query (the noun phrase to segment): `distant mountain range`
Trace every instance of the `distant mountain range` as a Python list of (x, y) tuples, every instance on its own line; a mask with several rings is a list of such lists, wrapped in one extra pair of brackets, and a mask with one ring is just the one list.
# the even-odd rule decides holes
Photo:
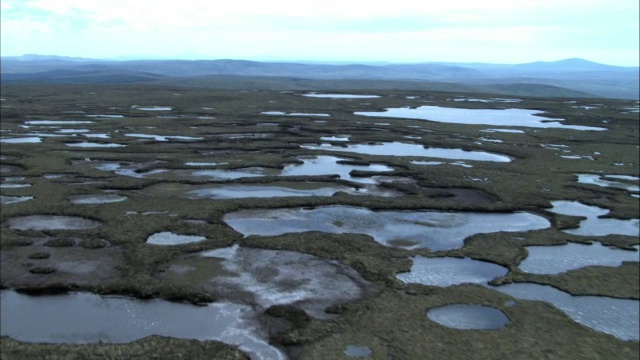
[[(569, 59), (552, 62), (538, 62), (513, 65), (474, 63), (359, 64), (355, 63), (335, 64), (303, 62), (264, 62), (241, 60), (146, 60), (123, 61), (44, 55), (25, 55), (14, 57), (1, 57), (1, 83), (118, 83), (145, 82), (196, 84), (209, 87), (224, 86), (219, 80), (223, 77), (240, 79), (247, 76), (255, 86), (287, 87), (284, 83), (303, 83), (319, 85), (319, 80), (337, 80), (345, 85), (332, 84), (341, 87), (357, 80), (360, 85), (370, 88), (388, 88), (392, 82), (395, 88), (417, 89), (422, 88), (446, 88), (450, 91), (465, 91), (474, 90), (525, 96), (592, 97), (639, 99), (639, 68), (605, 65), (581, 59)], [(286, 82), (276, 86), (275, 79)]]

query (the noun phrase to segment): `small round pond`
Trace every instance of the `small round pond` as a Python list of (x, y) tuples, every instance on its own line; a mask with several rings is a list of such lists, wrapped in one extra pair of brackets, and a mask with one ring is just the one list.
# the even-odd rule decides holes
[(343, 353), (349, 357), (366, 357), (372, 354), (372, 350), (369, 347), (365, 346), (348, 345)]
[(441, 325), (452, 328), (464, 330), (494, 330), (502, 328), (510, 321), (503, 312), (495, 308), (481, 305), (454, 304), (431, 309), (426, 313), (429, 319)]

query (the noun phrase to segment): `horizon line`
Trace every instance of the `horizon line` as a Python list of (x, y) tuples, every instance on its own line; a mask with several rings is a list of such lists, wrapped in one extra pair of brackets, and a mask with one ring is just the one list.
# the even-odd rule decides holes
[(274, 62), (301, 63), (312, 62), (316, 63), (359, 64), (382, 64), (386, 65), (399, 64), (465, 64), (488, 65), (501, 65), (505, 66), (541, 63), (554, 63), (571, 60), (578, 60), (596, 64), (615, 67), (634, 68), (639, 68), (640, 65), (616, 65), (598, 62), (583, 58), (577, 57), (572, 57), (549, 61), (541, 60), (514, 63), (471, 61), (467, 62), (457, 61), (427, 61), (379, 60), (359, 60), (337, 59), (299, 59), (295, 60), (291, 59), (271, 57), (241, 57), (237, 58), (229, 57), (199, 57), (186, 55), (180, 56), (161, 56), (139, 55), (126, 55), (102, 58), (49, 54), (43, 54), (27, 53), (20, 55), (0, 55), (0, 58), (16, 58), (32, 56), (45, 57), (52, 57), (89, 60), (122, 62), (127, 61), (205, 61), (228, 60), (262, 62)]

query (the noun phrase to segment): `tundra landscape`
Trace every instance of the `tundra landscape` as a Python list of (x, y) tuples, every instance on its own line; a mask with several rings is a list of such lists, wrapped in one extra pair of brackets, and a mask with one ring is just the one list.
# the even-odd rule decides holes
[(4, 359), (51, 358), (327, 359), (358, 358), (383, 359), (638, 359), (640, 333), (639, 208), (640, 184), (638, 68), (612, 67), (580, 60), (505, 66), (424, 63), (420, 66), (295, 64), (224, 61), (114, 61), (37, 57), (3, 57), (0, 102), (1, 185), (0, 246), (1, 327), (0, 357)]

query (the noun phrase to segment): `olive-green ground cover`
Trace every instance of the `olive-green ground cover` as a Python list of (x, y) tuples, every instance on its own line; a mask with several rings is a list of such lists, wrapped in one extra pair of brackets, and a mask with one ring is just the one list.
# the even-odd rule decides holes
[[(551, 285), (575, 295), (585, 294), (638, 299), (638, 263), (628, 263), (618, 267), (590, 267), (556, 275), (534, 275), (521, 272), (516, 265), (526, 257), (525, 246), (594, 241), (624, 249), (639, 243), (636, 237), (613, 235), (600, 237), (568, 235), (561, 230), (577, 226), (579, 218), (548, 212), (553, 200), (572, 200), (612, 210), (608, 217), (626, 219), (639, 217), (639, 200), (622, 190), (578, 183), (576, 174), (592, 173), (639, 176), (639, 114), (623, 111), (637, 102), (600, 99), (557, 99), (525, 98), (519, 103), (453, 102), (460, 94), (389, 91), (368, 92), (382, 97), (365, 99), (321, 99), (274, 91), (228, 91), (134, 85), (2, 85), (1, 125), (2, 137), (54, 132), (58, 128), (20, 127), (30, 120), (76, 120), (94, 123), (63, 126), (111, 135), (109, 139), (84, 138), (82, 134), (43, 138), (43, 143), (1, 144), (3, 177), (23, 177), (29, 187), (1, 189), (4, 196), (34, 196), (35, 200), (3, 205), (0, 215), (1, 287), (35, 294), (77, 290), (199, 303), (215, 301), (215, 296), (189, 283), (166, 282), (160, 274), (171, 262), (191, 253), (239, 244), (251, 247), (298, 251), (341, 262), (352, 267), (380, 290), (374, 295), (327, 310), (340, 316), (333, 320), (316, 320), (290, 306), (272, 309), (262, 316), (274, 342), (293, 358), (308, 359), (342, 358), (347, 344), (366, 345), (373, 350), (371, 358), (594, 358), (638, 358), (638, 341), (624, 341), (579, 325), (549, 304), (519, 300), (515, 308), (503, 305), (510, 297), (482, 287), (467, 285), (439, 288), (399, 282), (394, 275), (410, 269), (413, 255), (470, 257), (506, 266), (511, 272), (494, 283), (531, 282)], [(467, 239), (463, 248), (435, 253), (425, 249), (410, 250), (384, 247), (365, 235), (310, 233), (245, 238), (222, 221), (224, 214), (243, 209), (270, 209), (344, 204), (378, 210), (527, 211), (549, 218), (552, 228), (528, 232), (480, 234)], [(216, 162), (215, 169), (267, 168), (267, 176), (219, 181), (215, 183), (277, 184), (286, 180), (304, 188), (309, 181), (353, 185), (329, 175), (282, 178), (276, 175), (285, 165), (301, 163), (300, 156), (323, 155), (344, 157), (352, 164), (385, 164), (394, 168), (394, 172), (357, 174), (395, 176), (413, 180), (381, 185), (404, 193), (398, 197), (359, 196), (340, 193), (330, 197), (303, 197), (248, 199), (188, 199), (176, 191), (163, 195), (145, 190), (156, 186), (181, 188), (200, 187), (213, 181), (186, 175), (188, 171), (212, 169), (208, 165), (186, 166), (185, 162)], [(155, 337), (121, 345), (50, 345), (19, 343), (5, 337), (1, 341), (2, 358), (95, 358), (99, 357), (198, 358), (235, 358), (240, 355), (215, 342), (203, 342)], [(385, 108), (424, 105), (473, 108), (536, 108), (569, 124), (606, 127), (606, 131), (523, 128), (524, 133), (480, 132), (501, 126), (447, 124), (427, 121), (356, 116), (353, 111), (379, 111)], [(411, 164), (412, 160), (454, 161), (411, 157), (382, 156), (302, 149), (300, 145), (320, 143), (320, 136), (344, 135), (353, 143), (401, 141), (437, 147), (493, 152), (510, 156), (511, 163), (467, 161), (473, 168), (445, 164), (434, 166)], [(495, 331), (464, 331), (446, 328), (426, 319), (427, 309), (451, 303), (486, 304), (502, 309), (511, 321), (506, 328)], [(15, 230), (7, 227), (7, 219), (35, 214), (77, 216), (102, 222), (101, 226), (86, 230)], [(149, 235), (164, 231), (207, 237), (205, 241), (177, 246), (151, 246), (145, 243)], [(128, 196), (127, 201), (93, 205), (71, 205), (70, 195), (105, 193)], [(160, 169), (167, 171), (140, 179), (94, 168), (94, 164), (119, 163), (143, 173)], [(165, 142), (123, 136), (129, 133), (199, 137), (203, 140), (172, 140)], [(84, 148), (65, 145), (83, 141), (125, 144), (120, 148)], [(260, 115), (265, 111), (325, 113), (331, 117)], [(64, 262), (84, 263), (83, 271), (73, 272), (58, 265)], [(172, 106), (172, 111), (141, 111), (134, 106)], [(88, 118), (93, 114), (120, 114), (125, 118)], [(565, 159), (559, 155), (588, 155), (594, 159)], [(569, 146), (560, 150), (546, 149), (547, 144)], [(573, 106), (601, 104), (589, 110)], [(481, 137), (502, 140), (498, 142), (481, 141)], [(487, 98), (481, 94), (466, 94), (470, 97)]]

